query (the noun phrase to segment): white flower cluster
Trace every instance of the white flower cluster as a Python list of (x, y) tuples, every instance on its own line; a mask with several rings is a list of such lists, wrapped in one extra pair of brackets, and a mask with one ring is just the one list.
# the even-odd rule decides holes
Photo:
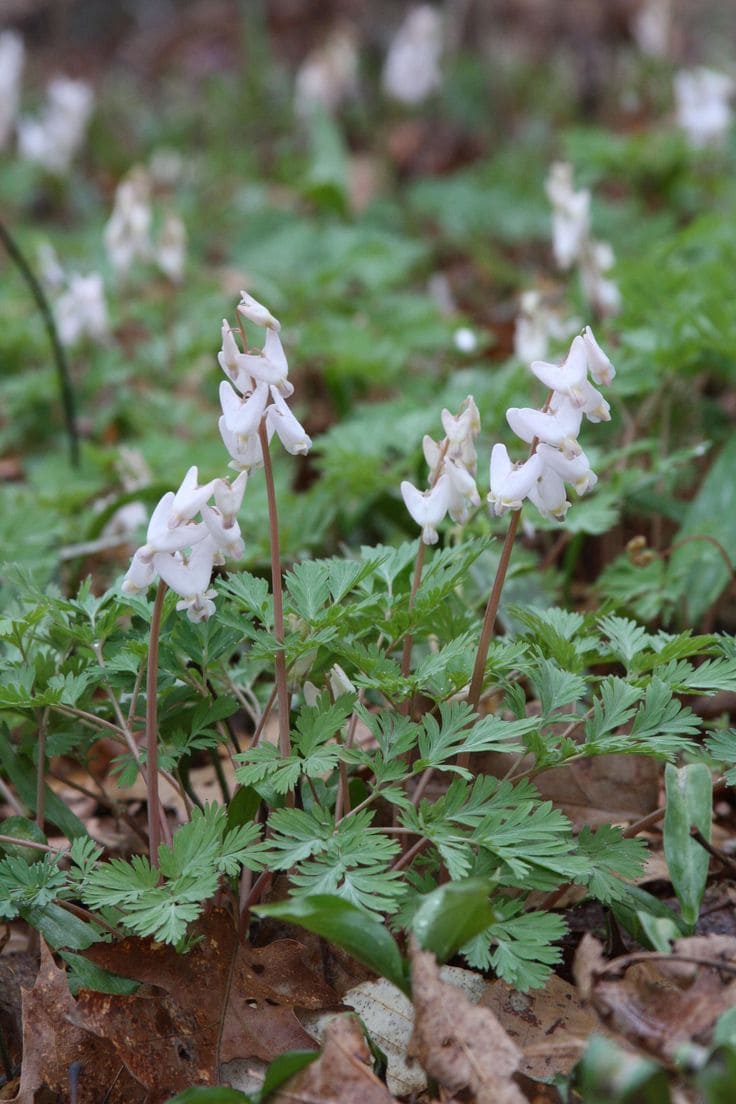
[(103, 277), (98, 273), (81, 274), (74, 272), (65, 272), (58, 260), (52, 246), (45, 242), (39, 250), (40, 271), (43, 279), (49, 288), (54, 299), (53, 306), (54, 316), (60, 342), (66, 346), (73, 346), (87, 336), (95, 341), (104, 340), (110, 330)]
[(507, 422), (515, 434), (532, 446), (532, 453), (523, 464), (513, 464), (505, 445), (496, 443), (491, 452), (489, 505), (496, 517), (508, 510), (519, 510), (527, 497), (545, 518), (563, 519), (570, 505), (566, 497), (565, 483), (570, 483), (580, 496), (595, 487), (597, 478), (578, 442), (583, 416), (593, 423), (610, 420), (610, 406), (589, 379), (588, 372), (596, 384), (608, 386), (615, 374), (614, 367), (597, 342), (589, 326), (573, 340), (567, 357), (561, 366), (541, 361), (532, 362), (531, 369), (534, 375), (550, 389), (551, 395), (543, 410), (527, 408), (508, 408)]
[(382, 77), (382, 84), (385, 94), (398, 102), (408, 105), (419, 104), (440, 87), (442, 82), (440, 63), (443, 46), (442, 18), (437, 10), (428, 4), (422, 4), (410, 10), (391, 43), (386, 59)]
[(94, 106), (94, 94), (91, 86), (85, 82), (62, 77), (51, 80), (47, 88), (47, 99), (41, 116), (36, 119), (25, 118), (18, 121), (18, 141), (21, 155), (27, 159), (38, 163), (51, 173), (61, 176), (68, 171), (74, 157), (82, 145)]
[(584, 293), (591, 304), (603, 316), (617, 314), (621, 305), (620, 293), (617, 285), (607, 274), (613, 266), (615, 257), (610, 243), (593, 240), (590, 223), (590, 193), (589, 189), (574, 190), (572, 166), (566, 162), (557, 162), (552, 165), (546, 183), (545, 190), (552, 206), (553, 218), (553, 250), (556, 263), (561, 270), (566, 271), (577, 264)]
[(439, 444), (426, 434), (423, 440), (424, 456), (429, 468), (429, 488), (422, 493), (409, 481), (401, 482), (401, 495), (411, 516), (422, 529), (422, 539), (425, 544), (435, 544), (438, 539), (437, 527), (448, 513), (453, 521), (461, 525), (466, 521), (471, 508), (481, 504), (474, 477), (477, 469), (477, 457), (474, 441), (480, 431), (479, 412), (472, 396), (467, 396), (458, 415), (452, 415), (449, 410), (443, 408), (441, 417), (446, 436)]
[(677, 73), (674, 79), (674, 89), (677, 123), (684, 132), (688, 142), (694, 148), (723, 144), (732, 123), (732, 110), (729, 102), (736, 88), (734, 81), (726, 74), (704, 67), (689, 70), (683, 70)]
[(21, 83), (25, 57), (25, 49), (21, 36), (12, 30), (0, 34), (0, 148), (3, 148), (11, 136), (20, 104)]
[(154, 262), (172, 282), (178, 283), (183, 277), (186, 260), (186, 229), (180, 218), (170, 210), (164, 214), (161, 228), (155, 243), (152, 238), (153, 210), (151, 195), (151, 181), (148, 171), (142, 166), (134, 166), (117, 186), (113, 209), (104, 231), (104, 241), (111, 267), (121, 276), (125, 276), (136, 262)]
[(257, 301), (244, 292), (237, 311), (247, 320), (267, 329), (265, 348), (258, 355), (239, 351), (229, 325), (223, 322), (223, 344), (217, 359), (232, 383), (222, 382), (220, 391), (223, 413), (218, 426), (232, 459), (231, 466), (240, 473), (230, 481), (217, 478), (199, 486), (197, 466), (190, 468), (177, 492), (169, 491), (159, 501), (150, 520), (145, 544), (136, 551), (121, 588), (127, 593), (140, 593), (160, 577), (180, 598), (176, 609), (186, 609), (188, 618), (196, 623), (213, 615), (215, 591), (209, 588), (213, 567), (229, 558), (240, 559), (245, 549), (237, 517), (243, 499), (250, 469), (264, 464), (258, 428), (264, 419), (269, 441), (275, 431), (290, 453), (307, 452), (312, 442), (284, 402), (294, 391), (288, 379), (288, 367), (279, 336), (280, 323)]
[(296, 74), (294, 94), (294, 106), (297, 115), (306, 116), (318, 108), (334, 115), (345, 101), (357, 95), (359, 59), (354, 32), (347, 28), (338, 28), (331, 33), (323, 45), (311, 52), (302, 63)]
[(540, 290), (532, 289), (523, 292), (520, 297), (520, 311), (515, 321), (514, 340), (514, 354), (520, 360), (526, 363), (546, 357), (551, 339), (563, 340), (578, 328), (578, 322), (568, 319), (564, 321), (560, 314), (547, 302)]

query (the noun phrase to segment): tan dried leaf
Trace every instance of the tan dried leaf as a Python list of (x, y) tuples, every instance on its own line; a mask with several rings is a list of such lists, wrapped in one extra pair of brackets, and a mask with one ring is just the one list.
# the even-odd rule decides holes
[(293, 1077), (270, 1099), (272, 1104), (338, 1104), (396, 1104), (395, 1099), (372, 1071), (370, 1052), (357, 1019), (351, 1014), (336, 1017), (327, 1026), (323, 1051), (320, 1057)]
[(521, 1054), (489, 1008), (476, 1007), (456, 988), (441, 981), (437, 964), (432, 954), (421, 951), (414, 941), (411, 946), (413, 1000), (416, 1016), (415, 1027), (408, 1053), (416, 1056), (428, 1074), (453, 1094), (467, 1088), (473, 1093), (478, 1104), (524, 1104), (525, 1098), (518, 1087), (511, 1079), (519, 1065)]

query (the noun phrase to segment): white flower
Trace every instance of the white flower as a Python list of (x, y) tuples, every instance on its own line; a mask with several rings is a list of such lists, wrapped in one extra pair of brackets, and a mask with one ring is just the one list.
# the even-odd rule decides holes
[(138, 549), (134, 555), (121, 587), (123, 592), (129, 594), (136, 594), (147, 590), (155, 578), (156, 572), (153, 563), (153, 558), (145, 553), (144, 549)]
[(342, 28), (332, 32), (323, 46), (312, 51), (298, 69), (295, 81), (294, 106), (298, 115), (305, 116), (316, 108), (321, 108), (332, 115), (345, 100), (357, 91), (357, 83), (359, 59), (354, 35)]
[(514, 340), (514, 352), (517, 358), (525, 363), (543, 359), (547, 354), (550, 338), (564, 339), (577, 329), (577, 323), (573, 320), (563, 321), (553, 309), (546, 305), (540, 292), (536, 290), (527, 290), (520, 296), (520, 312), (515, 321)]
[(201, 486), (198, 483), (198, 470), (196, 466), (190, 466), (174, 498), (168, 525), (172, 528), (184, 522), (190, 521), (206, 502), (212, 497), (215, 479)]
[(546, 192), (553, 209), (553, 250), (556, 262), (562, 270), (568, 270), (579, 256), (584, 243), (589, 236), (590, 224), (590, 193), (587, 189), (575, 192), (573, 186), (573, 170), (571, 164), (564, 162), (557, 162), (552, 165), (546, 184)]
[(690, 70), (684, 70), (677, 73), (674, 79), (674, 89), (678, 124), (684, 132), (690, 145), (695, 148), (720, 144), (725, 138), (732, 123), (732, 115), (729, 100), (734, 91), (734, 82), (728, 75), (705, 67), (701, 67)]
[(597, 483), (597, 477), (591, 468), (587, 456), (581, 451), (579, 455), (571, 459), (567, 457), (560, 451), (544, 443), (540, 443), (537, 448), (536, 453), (541, 459), (545, 468), (553, 470), (567, 483), (572, 484), (578, 495), (583, 495), (592, 489)]
[(242, 471), (232, 482), (222, 479), (215, 480), (213, 491), (216, 505), (226, 523), (233, 521), (241, 506), (247, 484), (248, 475), (246, 471)]
[(152, 560), (154, 568), (167, 585), (182, 597), (187, 598), (204, 592), (210, 581), (216, 550), (215, 542), (209, 536), (193, 547), (188, 557), (179, 551), (172, 553), (157, 553)]
[(581, 450), (577, 438), (582, 420), (582, 411), (563, 395), (555, 412), (545, 412), (529, 408), (509, 408), (506, 413), (507, 421), (513, 432), (523, 440), (531, 444), (535, 439), (562, 449), (563, 453), (571, 458), (579, 454)]
[(616, 373), (613, 364), (601, 348), (596, 339), (590, 326), (586, 326), (582, 336), (585, 346), (588, 369), (595, 382), (602, 386), (610, 385)]
[(356, 688), (343, 669), (339, 664), (334, 664), (330, 670), (328, 677), (330, 689), (334, 700), (345, 694), (356, 694)]
[(144, 558), (149, 558), (157, 553), (172, 552), (190, 547), (207, 537), (207, 527), (202, 523), (172, 523), (175, 494), (170, 491), (161, 498), (154, 511), (149, 522), (146, 539), (146, 543), (140, 551)]
[(561, 476), (552, 468), (543, 466), (540, 475), (528, 492), (529, 499), (536, 507), (542, 516), (549, 519), (562, 520), (570, 505), (566, 498), (564, 482)]
[(279, 331), (280, 329), (280, 323), (271, 313), (268, 309), (246, 292), (241, 290), (241, 300), (236, 309), (243, 317), (259, 326)]
[(437, 527), (444, 518), (449, 506), (450, 494), (449, 479), (447, 475), (443, 473), (432, 488), (422, 493), (408, 481), (402, 481), (400, 489), (406, 507), (415, 522), (422, 527), (422, 539), (425, 544), (435, 544), (439, 539)]
[(264, 382), (259, 382), (249, 397), (243, 399), (237, 393), (226, 381), (222, 381), (219, 390), (220, 402), (226, 426), (229, 432), (243, 438), (258, 432), (258, 428), (265, 411), (269, 396), (269, 385)]
[(477, 465), (477, 457), (473, 439), (480, 433), (480, 415), (472, 395), (468, 395), (461, 405), (459, 415), (453, 415), (446, 408), (442, 410), (441, 417), (443, 427), (449, 443), (447, 454), (449, 458), (458, 462), (474, 475)]
[(586, 349), (582, 337), (575, 337), (565, 360), (560, 366), (538, 360), (531, 363), (531, 372), (549, 389), (567, 395), (576, 406), (583, 406), (585, 399), (584, 385), (587, 381), (587, 362)]
[(621, 294), (617, 284), (605, 275), (615, 263), (615, 255), (609, 243), (590, 240), (586, 245), (579, 258), (579, 269), (583, 290), (587, 298), (600, 314), (605, 316), (617, 314), (621, 306)]
[(0, 149), (4, 147), (12, 132), (20, 101), (21, 81), (25, 58), (25, 50), (22, 37), (12, 30), (0, 34)]
[(152, 218), (150, 199), (150, 181), (147, 171), (141, 166), (134, 166), (118, 185), (115, 194), (113, 210), (104, 230), (104, 241), (110, 264), (117, 273), (124, 276), (136, 261), (149, 259), (151, 252), (150, 230)]
[[(263, 456), (259, 434), (253, 434), (244, 438), (232, 433), (227, 429), (224, 416), (221, 416), (218, 422), (218, 428), (224, 444), (232, 459), (229, 466), (235, 470), (248, 472), (252, 469), (263, 466)], [(269, 442), (273, 434), (273, 426), (267, 422), (266, 427)]]
[(391, 43), (383, 71), (382, 82), (384, 92), (393, 99), (408, 105), (419, 104), (441, 85), (442, 79), (439, 63), (442, 50), (442, 21), (437, 9), (425, 4), (410, 10)]
[(512, 463), (505, 445), (499, 443), (493, 446), (490, 462), (490, 489), (487, 499), (495, 515), (499, 516), (506, 510), (518, 510), (541, 474), (543, 462), (535, 452), (524, 464), (516, 465)]
[(266, 412), (266, 423), (270, 430), (276, 433), (285, 449), (292, 454), (306, 454), (311, 447), (312, 441), (291, 411), (277, 387), (270, 386), (272, 405), (268, 406)]
[(448, 481), (448, 512), (452, 520), (458, 524), (463, 524), (467, 521), (471, 507), (476, 507), (480, 505), (480, 498), (474, 478), (468, 470), (453, 460), (445, 459), (444, 468)]
[(51, 173), (62, 175), (67, 172), (74, 156), (83, 142), (88, 122), (94, 106), (94, 95), (90, 86), (84, 82), (62, 77), (51, 80), (47, 88), (47, 100), (39, 120), (21, 119), (18, 124), (18, 139), (21, 156), (39, 163)]
[(220, 511), (205, 504), (201, 509), (203, 519), (210, 536), (218, 550), (230, 559), (241, 559), (244, 553), (244, 543), (239, 525), (236, 520), (225, 517)]
[(218, 362), (223, 371), (234, 383), (237, 379), (239, 374), (239, 358), (241, 354), (233, 333), (233, 330), (226, 319), (223, 319), (221, 328), (222, 344), (221, 350), (218, 354)]
[(279, 334), (275, 328), (268, 328), (263, 348), (259, 353), (239, 353), (237, 362), (238, 366), (238, 374), (234, 381), (235, 386), (241, 391), (252, 390), (250, 379), (277, 386), (283, 395), (288, 396), (293, 393), (293, 387), (288, 380), (288, 365)]
[(168, 212), (165, 217), (163, 226), (159, 235), (156, 247), (155, 255), (158, 266), (172, 282), (179, 283), (183, 278), (186, 260), (186, 250), (187, 238), (186, 229), (181, 219), (172, 212)]
[(630, 17), (629, 26), (636, 42), (642, 52), (650, 57), (665, 58), (669, 55), (672, 15), (672, 0), (642, 0), (640, 5)]
[(54, 314), (61, 343), (67, 346), (73, 345), (86, 336), (98, 341), (107, 336), (109, 325), (103, 279), (99, 274), (93, 273), (86, 275), (73, 273), (68, 276), (66, 288), (56, 301), (54, 308)]

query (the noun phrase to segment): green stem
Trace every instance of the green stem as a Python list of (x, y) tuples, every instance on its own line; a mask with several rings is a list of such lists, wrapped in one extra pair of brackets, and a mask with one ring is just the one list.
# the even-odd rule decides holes
[(258, 429), (262, 449), (268, 506), (270, 534), (270, 550), (274, 612), (274, 637), (280, 646), (275, 657), (275, 666), (276, 688), (278, 703), (279, 749), (282, 757), (288, 757), (291, 751), (289, 721), (289, 701), (284, 644), (285, 637), (283, 607), (283, 598), (277, 505), (267, 432), (263, 419)]
[(146, 698), (146, 769), (149, 852), (151, 866), (158, 867), (158, 857), (161, 840), (161, 812), (158, 788), (157, 723), (157, 697), (158, 663), (160, 633), (163, 605), (167, 587), (163, 580), (159, 580), (152, 614), (147, 669)]
[(15, 264), (28, 286), (42, 316), (49, 339), (57, 371), (67, 433), (69, 442), (71, 464), (75, 468), (79, 466), (79, 437), (76, 418), (76, 402), (66, 355), (61, 343), (51, 307), (42, 286), (6, 225), (0, 219), (0, 237), (10, 258)]

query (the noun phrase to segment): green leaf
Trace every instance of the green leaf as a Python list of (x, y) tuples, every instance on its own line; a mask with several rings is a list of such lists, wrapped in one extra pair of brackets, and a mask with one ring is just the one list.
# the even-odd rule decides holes
[(422, 947), (433, 952), (438, 961), (446, 962), (463, 946), (494, 922), (495, 916), (489, 902), (489, 896), (494, 886), (493, 880), (479, 878), (470, 878), (460, 881), (449, 882), (423, 897), (412, 919), (411, 927)]
[(256, 1098), (234, 1089), (223, 1086), (210, 1087), (204, 1086), (195, 1086), (186, 1089), (169, 1098), (166, 1104), (256, 1104)]
[(668, 763), (665, 770), (666, 810), (663, 827), (663, 845), (671, 880), (681, 906), (684, 921), (693, 929), (696, 924), (708, 874), (709, 854), (691, 835), (691, 829), (696, 826), (706, 839), (710, 841), (712, 810), (712, 785), (711, 772), (705, 764), (694, 763), (678, 768)]
[[(5, 732), (0, 726), (0, 764), (25, 804), (35, 812), (36, 800), (36, 769), (31, 763), (15, 752)], [(86, 836), (87, 832), (83, 823), (64, 803), (55, 792), (46, 785), (45, 790), (45, 817), (70, 839), (80, 836)]]
[(407, 965), (400, 953), (397, 944), (387, 930), (383, 921), (372, 917), (363, 910), (337, 896), (329, 895), (315, 895), (308, 897), (300, 897), (253, 909), (256, 914), (283, 920), (299, 925), (341, 946), (359, 961), (390, 981), (408, 995)]
[(578, 851), (588, 859), (592, 868), (587, 883), (590, 893), (604, 904), (608, 904), (627, 895), (629, 888), (621, 878), (634, 879), (642, 873), (647, 854), (646, 844), (642, 840), (624, 838), (621, 830), (610, 825), (603, 825), (594, 832), (588, 827), (584, 827), (578, 837)]
[(574, 1085), (585, 1104), (670, 1104), (669, 1078), (665, 1070), (654, 1061), (637, 1056), (621, 1049), (611, 1039), (595, 1034), (590, 1041), (582, 1058), (573, 1072)]
[(81, 955), (68, 951), (61, 951), (61, 956), (71, 967), (68, 980), (74, 996), (82, 988), (89, 989), (100, 992), (125, 995), (133, 994), (139, 987), (138, 982), (113, 973), (96, 965)]
[(20, 914), (27, 923), (38, 931), (52, 948), (69, 948), (75, 950), (83, 950), (100, 940), (101, 930), (81, 920), (55, 903), (51, 903), (43, 907), (20, 908)]
[(260, 1090), (253, 1104), (265, 1104), (270, 1096), (288, 1080), (319, 1057), (319, 1052), (313, 1051), (291, 1051), (281, 1055), (269, 1064)]

